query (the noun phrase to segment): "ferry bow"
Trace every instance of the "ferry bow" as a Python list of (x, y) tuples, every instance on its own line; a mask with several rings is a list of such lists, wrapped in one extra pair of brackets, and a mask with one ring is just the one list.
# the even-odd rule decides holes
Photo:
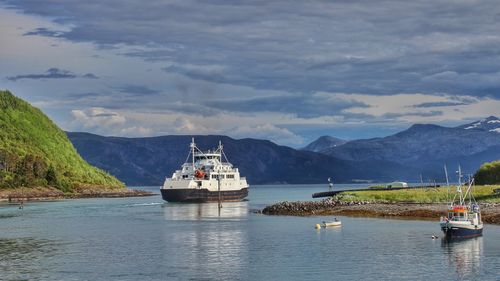
[[(190, 151), (185, 163), (181, 167), (181, 169), (174, 172), (171, 178), (167, 178), (160, 190), (163, 199), (169, 202), (206, 202), (229, 201), (239, 201), (248, 196), (248, 185), (245, 177), (241, 177), (238, 168), (236, 168), (228, 161), (223, 149), (221, 141), (216, 150), (204, 152), (199, 149), (196, 145), (193, 137), (190, 147)], [(223, 156), (225, 161), (223, 163)]]

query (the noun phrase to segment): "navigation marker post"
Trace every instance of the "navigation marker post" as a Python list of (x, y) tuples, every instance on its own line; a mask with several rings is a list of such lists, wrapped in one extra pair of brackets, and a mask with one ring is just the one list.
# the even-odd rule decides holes
[(220, 174), (217, 174), (218, 190), (218, 212), (220, 217), (220, 213), (222, 206), (221, 199), (220, 182)]

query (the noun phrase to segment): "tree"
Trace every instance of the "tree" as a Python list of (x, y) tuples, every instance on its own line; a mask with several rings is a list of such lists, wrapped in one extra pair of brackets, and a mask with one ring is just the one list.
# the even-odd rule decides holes
[(56, 172), (53, 166), (51, 165), (50, 165), (46, 172), (45, 178), (46, 180), (48, 185), (53, 186), (58, 186), (58, 180), (56, 174)]
[(500, 184), (500, 160), (496, 161), (482, 164), (481, 166), (474, 176), (475, 178), (475, 182), (478, 184)]

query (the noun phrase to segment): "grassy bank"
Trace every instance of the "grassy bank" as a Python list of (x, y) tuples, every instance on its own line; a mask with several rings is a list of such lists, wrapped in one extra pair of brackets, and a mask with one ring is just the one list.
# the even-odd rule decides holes
[[(335, 199), (340, 201), (347, 202), (353, 201), (357, 202), (362, 201), (366, 201), (374, 203), (393, 203), (397, 202), (406, 203), (445, 203), (449, 202), (456, 191), (456, 186), (449, 187), (451, 188), (446, 187), (419, 189), (389, 190), (381, 190), (377, 189), (366, 191), (357, 191), (343, 192), (337, 195)], [(494, 190), (500, 188), (500, 185), (488, 185), (486, 186), (475, 186), (473, 194), (478, 202), (493, 203), (500, 203), (500, 193), (494, 193)]]

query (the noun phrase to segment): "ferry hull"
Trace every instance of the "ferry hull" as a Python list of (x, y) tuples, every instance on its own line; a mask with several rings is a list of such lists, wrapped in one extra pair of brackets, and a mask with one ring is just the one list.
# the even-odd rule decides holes
[(446, 239), (455, 239), (468, 238), (477, 237), (482, 235), (483, 230), (482, 226), (481, 228), (474, 229), (470, 228), (458, 227), (442, 226), (442, 230), (445, 235)]
[[(218, 202), (219, 198), (219, 192), (215, 191), (210, 191), (207, 189), (194, 189), (161, 189), (162, 199), (169, 202), (196, 202), (200, 203), (209, 202)], [(248, 196), (248, 188), (243, 188), (239, 190), (220, 191), (220, 195), (221, 201), (225, 202), (230, 201), (240, 201)]]

